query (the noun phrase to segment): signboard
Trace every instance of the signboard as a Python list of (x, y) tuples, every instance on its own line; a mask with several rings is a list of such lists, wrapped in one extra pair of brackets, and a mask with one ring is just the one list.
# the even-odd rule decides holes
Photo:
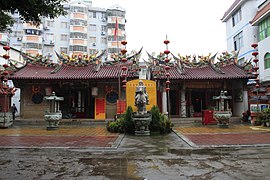
[(106, 106), (105, 99), (103, 98), (95, 98), (95, 119), (105, 119), (105, 110)]
[(269, 108), (269, 104), (257, 104), (259, 105), (255, 104), (250, 104), (250, 109), (251, 113), (255, 113), (263, 110), (264, 109)]
[[(137, 111), (137, 107), (135, 105), (135, 96), (136, 88), (139, 84), (140, 79), (135, 79), (137, 80), (128, 81), (126, 85), (126, 107), (131, 106), (133, 110), (133, 111)], [(146, 91), (149, 97), (149, 105), (146, 106), (146, 110), (149, 111), (150, 111), (153, 106), (156, 105), (157, 105), (156, 90), (156, 82), (151, 80), (142, 80), (145, 87), (146, 87)]]

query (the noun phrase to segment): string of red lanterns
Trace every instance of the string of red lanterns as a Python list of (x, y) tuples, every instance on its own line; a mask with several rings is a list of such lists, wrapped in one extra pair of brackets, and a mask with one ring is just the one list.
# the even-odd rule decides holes
[(259, 59), (257, 58), (258, 54), (258, 49), (257, 51), (258, 44), (255, 43), (250, 46), (254, 48), (254, 52), (252, 54), (254, 57), (253, 61), (255, 64), (254, 68), (253, 66), (254, 71), (253, 74), (256, 79), (255, 80), (256, 84), (256, 88), (259, 88), (260, 87), (259, 80), (258, 75), (259, 77), (258, 69), (259, 71), (259, 67), (258, 65)]
[(122, 67), (121, 65), (122, 74), (123, 78), (124, 78), (122, 82), (123, 84), (122, 86), (125, 90), (126, 86), (128, 73), (128, 69), (126, 65), (125, 64), (127, 61), (126, 54), (127, 52), (126, 47), (127, 41), (123, 40), (125, 41), (121, 41), (121, 44), (125, 47), (122, 49), (121, 50), (122, 57), (121, 60), (124, 65)]
[(167, 79), (166, 80), (166, 92), (169, 92), (170, 90), (170, 79), (169, 81), (170, 75), (169, 71), (170, 69), (169, 63), (170, 61), (169, 57), (170, 51), (168, 49), (168, 44), (171, 42), (167, 39), (167, 35), (166, 38), (166, 40), (164, 40), (164, 44), (166, 45), (166, 51), (165, 49), (164, 53), (166, 56), (164, 60), (165, 68), (165, 75)]

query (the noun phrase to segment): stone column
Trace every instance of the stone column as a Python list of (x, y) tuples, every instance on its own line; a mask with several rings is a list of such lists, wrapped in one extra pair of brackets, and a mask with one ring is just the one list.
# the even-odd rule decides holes
[(181, 98), (180, 96), (181, 100), (180, 103), (181, 101), (181, 117), (186, 117), (187, 112), (186, 111), (186, 100), (185, 93), (186, 87), (185, 89), (185, 85), (184, 83), (181, 89)]
[(162, 112), (163, 114), (167, 114), (168, 113), (167, 102), (167, 95), (166, 91), (163, 90), (162, 93)]

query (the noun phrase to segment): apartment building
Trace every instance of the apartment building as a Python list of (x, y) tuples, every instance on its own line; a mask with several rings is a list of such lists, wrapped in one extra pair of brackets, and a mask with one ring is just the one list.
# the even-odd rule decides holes
[(30, 23), (23, 23), (20, 21), (19, 14), (12, 14), (16, 22), (12, 28), (12, 33), (0, 33), (0, 42), (10, 44), (10, 46), (26, 53), (33, 55), (41, 54), (52, 61), (57, 63), (57, 55), (53, 52), (65, 53), (72, 57), (72, 56), (90, 54), (97, 54), (103, 50), (106, 50), (107, 54), (103, 60), (108, 62), (111, 58), (111, 54), (117, 52), (122, 48), (120, 41), (126, 39), (125, 24), (126, 23), (125, 16), (125, 10), (116, 4), (107, 9), (92, 6), (92, 1), (88, 0), (72, 0), (63, 5), (68, 14), (54, 19), (44, 18), (41, 25), (35, 26)]
[(251, 22), (251, 26), (258, 27), (258, 31), (257, 34), (259, 38), (258, 41), (259, 62), (259, 76), (261, 84), (265, 86), (270, 86), (270, 1), (268, 0), (269, 1), (265, 1), (265, 3), (258, 7), (258, 10)]
[(222, 20), (222, 22), (226, 23), (226, 31), (227, 51), (230, 52), (239, 52), (238, 57), (239, 64), (241, 64), (246, 61), (249, 61), (252, 57), (253, 47), (252, 49), (250, 45), (257, 42), (258, 41), (257, 32), (257, 27), (251, 25), (250, 22), (254, 17), (257, 11), (258, 1), (256, 0), (236, 0), (231, 6), (225, 13), (221, 20)]

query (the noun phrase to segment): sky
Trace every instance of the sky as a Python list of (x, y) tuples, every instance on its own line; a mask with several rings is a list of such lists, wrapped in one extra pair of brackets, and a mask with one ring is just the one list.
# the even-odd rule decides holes
[(92, 0), (92, 6), (95, 7), (108, 8), (115, 4), (119, 5), (126, 10), (126, 21), (127, 49), (129, 51), (134, 50), (138, 51), (143, 46), (143, 51), (142, 58), (147, 57), (146, 52), (152, 53), (155, 52), (156, 54), (164, 51), (166, 47), (163, 42), (166, 38), (170, 41), (168, 48), (173, 54), (188, 55), (205, 55), (219, 53), (226, 51), (226, 28), (225, 23), (222, 23), (221, 19), (226, 11), (227, 11), (234, 1), (235, 0), (162, 0), (158, 1), (150, 0)]

